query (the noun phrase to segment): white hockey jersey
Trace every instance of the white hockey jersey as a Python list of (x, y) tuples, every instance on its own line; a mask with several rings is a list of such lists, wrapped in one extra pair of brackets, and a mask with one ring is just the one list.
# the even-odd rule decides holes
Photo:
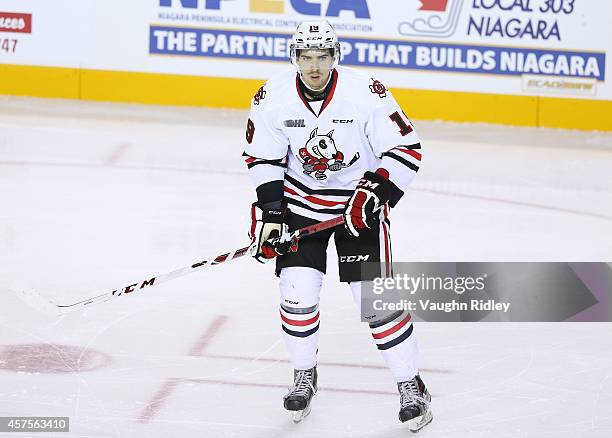
[(250, 176), (256, 187), (271, 181), (284, 180), (284, 195), (292, 212), (317, 220), (325, 220), (342, 213), (345, 204), (365, 172), (385, 168), (389, 174), (389, 180), (395, 185), (390, 202), (391, 207), (395, 204), (418, 171), (421, 158), (421, 146), (419, 136), (387, 88), (377, 80), (371, 78), (352, 68), (339, 67), (332, 71), (330, 90), (318, 113), (312, 109), (299, 87), (297, 74), (293, 69), (273, 77), (261, 87), (253, 99), (247, 125), (245, 154)]

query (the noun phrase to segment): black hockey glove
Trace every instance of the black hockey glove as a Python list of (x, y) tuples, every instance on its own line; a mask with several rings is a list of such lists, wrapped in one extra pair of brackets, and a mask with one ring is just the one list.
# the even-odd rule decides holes
[(277, 205), (266, 204), (260, 207), (258, 203), (253, 203), (251, 209), (251, 227), (249, 233), (251, 240), (251, 253), (254, 258), (262, 264), (280, 255), (297, 251), (297, 240), (291, 240), (288, 229), (288, 225), (285, 223), (289, 210), (283, 205)]
[(357, 238), (360, 234), (360, 230), (367, 228), (372, 228), (379, 220), (379, 211), (389, 199), (390, 189), (390, 184), (387, 178), (377, 173), (367, 171), (357, 185), (352, 197), (348, 201), (344, 212), (345, 226), (349, 234)]

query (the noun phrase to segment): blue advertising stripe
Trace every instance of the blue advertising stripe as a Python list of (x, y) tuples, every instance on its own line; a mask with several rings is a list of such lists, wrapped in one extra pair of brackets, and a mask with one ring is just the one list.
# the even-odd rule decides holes
[(571, 77), (593, 78), (605, 81), (606, 52), (584, 52), (506, 47), (424, 42), (381, 40), (366, 41), (359, 39), (342, 39), (357, 49), (343, 58), (343, 64), (412, 69), (420, 70), (519, 76), (525, 74), (535, 74)]
[[(377, 39), (343, 38), (342, 43), (351, 49), (344, 50), (343, 65), (380, 67), (416, 70), (520, 76), (524, 74), (587, 78), (605, 81), (606, 53), (491, 46)], [(264, 60), (287, 62), (290, 35), (278, 33), (151, 25), (149, 39), (149, 52), (153, 54)]]
[(188, 56), (251, 59), (286, 62), (288, 58), (288, 47), (291, 36), (287, 34), (265, 33), (247, 31), (163, 26), (150, 26), (149, 43), (149, 50), (150, 54), (184, 55)]

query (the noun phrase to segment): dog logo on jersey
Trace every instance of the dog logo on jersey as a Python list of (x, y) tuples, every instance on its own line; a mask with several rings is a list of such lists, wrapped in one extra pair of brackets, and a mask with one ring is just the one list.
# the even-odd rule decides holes
[(255, 105), (259, 105), (259, 102), (265, 98), (266, 92), (264, 89), (264, 86), (262, 86), (257, 92), (254, 97), (254, 103)]
[(370, 90), (373, 94), (378, 94), (380, 98), (382, 98), (386, 97), (386, 92), (387, 90), (385, 86), (379, 81), (373, 78), (372, 79), (373, 83), (369, 86)]
[(319, 180), (327, 179), (327, 171), (337, 171), (350, 166), (360, 157), (358, 152), (348, 164), (344, 162), (344, 154), (337, 149), (333, 137), (334, 129), (324, 135), (318, 134), (318, 128), (315, 128), (311, 133), (306, 145), (299, 150), (299, 157), (302, 161), (304, 174), (310, 175)]

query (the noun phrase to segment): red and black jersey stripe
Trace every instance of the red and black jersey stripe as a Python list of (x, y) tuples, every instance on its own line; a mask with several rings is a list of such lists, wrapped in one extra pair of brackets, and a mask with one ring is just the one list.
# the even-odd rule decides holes
[(344, 213), (344, 207), (338, 208), (314, 208), (310, 206), (305, 203), (290, 197), (286, 197), (286, 202), (289, 204), (295, 205), (297, 206), (313, 212), (330, 214), (337, 215)]
[(392, 150), (397, 151), (398, 151), (404, 154), (408, 155), (412, 157), (418, 161), (421, 161), (422, 157), (422, 154), (416, 149), (421, 149), (421, 147), (420, 142), (416, 144), (407, 146), (405, 145), (400, 145)]
[(306, 193), (310, 195), (333, 196), (343, 196), (348, 197), (352, 196), (354, 190), (340, 189), (314, 189), (307, 186), (296, 179), (287, 174), (285, 177), (286, 181), (290, 182), (294, 186)]
[(286, 173), (285, 178), (284, 192), (287, 203), (313, 212), (334, 215), (338, 215), (343, 213), (345, 208), (346, 202), (353, 192), (352, 190), (340, 189), (314, 189), (309, 187), (287, 174)]
[(392, 149), (391, 151), (383, 153), (382, 155), (393, 159), (399, 162), (409, 168), (415, 172), (418, 172), (419, 168), (419, 166), (406, 159), (402, 157), (398, 154), (399, 153), (392, 152), (398, 149)]
[(275, 159), (262, 159), (246, 155), (245, 161), (246, 162), (248, 170), (258, 165), (269, 165), (276, 166), (284, 168), (287, 168), (287, 158)]

